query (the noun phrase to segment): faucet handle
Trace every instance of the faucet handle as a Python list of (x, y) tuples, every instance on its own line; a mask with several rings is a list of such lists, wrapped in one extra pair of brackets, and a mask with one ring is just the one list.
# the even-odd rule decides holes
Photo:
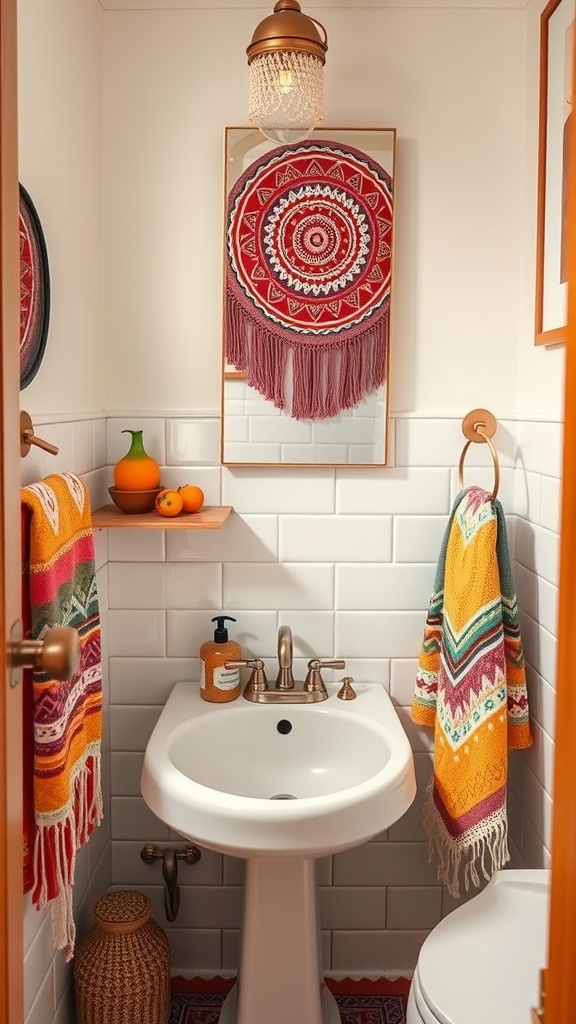
[[(244, 697), (248, 694), (266, 691), (268, 688), (268, 683), (264, 668), (264, 662), (260, 659), (254, 659), (250, 660), (234, 660), (226, 661), (225, 668), (232, 668), (251, 667), (253, 670), (247, 683), (244, 692)], [(248, 695), (247, 699), (251, 699)]]
[(347, 676), (341, 680), (341, 687), (337, 694), (338, 698), (345, 701), (356, 699), (357, 695), (352, 683), (354, 682), (353, 677)]
[(329, 660), (312, 659), (308, 663), (308, 672), (304, 684), (304, 690), (308, 692), (326, 692), (326, 688), (320, 670), (327, 667), (341, 669), (345, 667), (345, 661), (341, 659)]

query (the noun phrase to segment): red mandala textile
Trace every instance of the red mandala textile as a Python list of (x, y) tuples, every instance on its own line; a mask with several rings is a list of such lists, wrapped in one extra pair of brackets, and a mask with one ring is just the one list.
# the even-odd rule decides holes
[(20, 348), (26, 358), (32, 345), (34, 337), (40, 329), (40, 321), (42, 313), (39, 285), (41, 278), (40, 253), (30, 219), (25, 209), (20, 209), (20, 264), (21, 268), (20, 279)]
[(45, 351), (49, 322), (50, 300), (50, 285), (47, 252), (43, 233), (39, 218), (31, 199), (24, 187), (20, 184), (20, 205), (19, 226), (20, 248), (20, 386), (21, 390), (29, 385), (37, 373)]
[(230, 191), (227, 219), (226, 360), (247, 375), (245, 380), (279, 408), (285, 408), (286, 372), (290, 354), (292, 364), (292, 416), (298, 419), (321, 419), (354, 406), (384, 382), (388, 338), (393, 208), (391, 179), (386, 170), (361, 151), (328, 141), (309, 140), (274, 150), (250, 165)]

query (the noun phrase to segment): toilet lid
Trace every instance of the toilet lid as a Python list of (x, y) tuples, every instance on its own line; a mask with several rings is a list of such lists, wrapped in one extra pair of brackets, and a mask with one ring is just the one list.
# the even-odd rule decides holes
[(483, 892), (453, 912), (438, 925), (423, 944), (416, 968), (420, 995), (435, 1020), (445, 1024), (527, 1024), (530, 1008), (539, 1006), (540, 972), (547, 962), (547, 943), (550, 872), (543, 870), (504, 870), (496, 873)]

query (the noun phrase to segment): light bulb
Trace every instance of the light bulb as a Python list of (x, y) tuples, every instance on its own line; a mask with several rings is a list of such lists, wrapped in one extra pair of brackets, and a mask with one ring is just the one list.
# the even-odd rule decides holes
[(292, 73), (288, 70), (281, 70), (278, 77), (279, 87), (281, 93), (286, 94), (292, 90), (293, 84)]

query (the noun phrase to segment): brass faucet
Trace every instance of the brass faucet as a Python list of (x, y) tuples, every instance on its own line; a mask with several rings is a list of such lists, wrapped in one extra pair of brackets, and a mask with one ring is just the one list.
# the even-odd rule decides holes
[(276, 680), (276, 690), (294, 690), (295, 684), (292, 668), (293, 660), (293, 648), (292, 633), (290, 627), (286, 626), (280, 626), (278, 633), (278, 655), (279, 671)]
[(313, 659), (308, 662), (308, 673), (303, 684), (295, 682), (292, 668), (293, 656), (292, 630), (287, 626), (280, 626), (278, 634), (278, 655), (279, 669), (274, 689), (269, 689), (262, 659), (226, 661), (226, 668), (251, 667), (253, 670), (244, 690), (243, 697), (253, 702), (270, 704), (313, 703), (328, 699), (328, 693), (319, 669), (326, 667), (345, 668), (345, 660), (325, 660)]

